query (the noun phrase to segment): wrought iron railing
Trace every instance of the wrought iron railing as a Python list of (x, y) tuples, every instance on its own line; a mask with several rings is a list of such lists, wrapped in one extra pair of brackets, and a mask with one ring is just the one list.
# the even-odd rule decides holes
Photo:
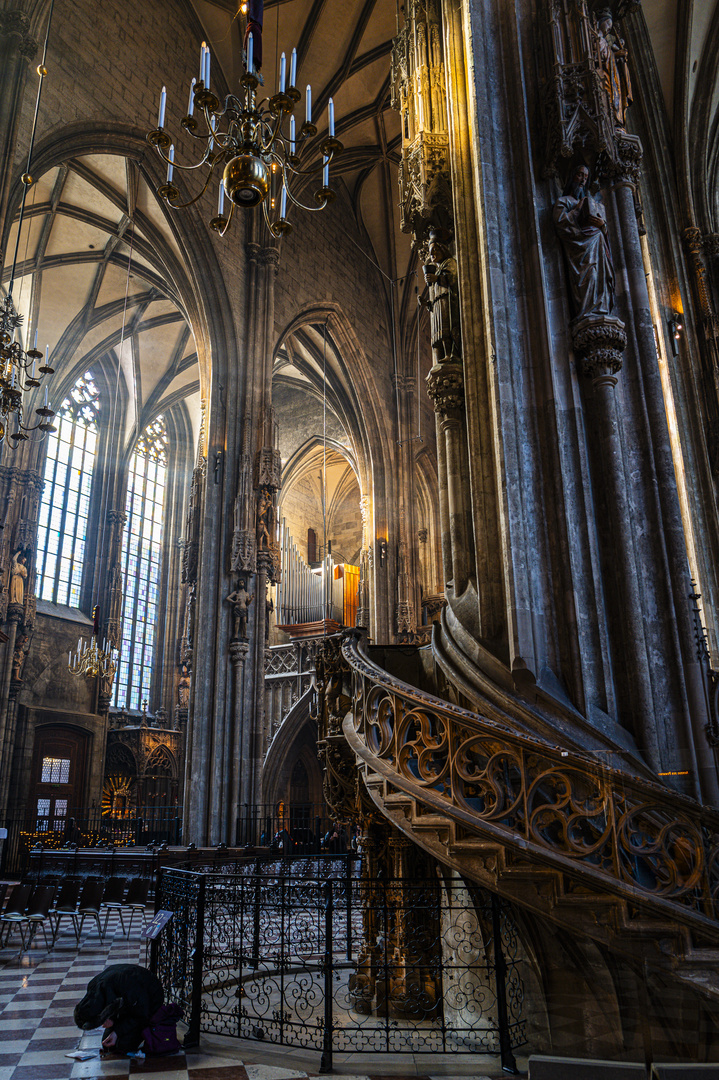
[[(531, 861), (563, 872), (604, 894), (610, 893), (718, 936), (717, 903), (719, 896), (719, 814), (659, 784), (607, 766), (582, 753), (556, 748), (506, 729), (495, 722), (407, 685), (376, 666), (364, 652), (360, 632), (345, 632), (340, 654), (330, 648), (318, 665), (321, 714), (330, 730), (349, 707), (354, 717), (344, 719), (344, 733), (353, 750), (376, 774), (389, 780), (394, 790), (405, 792), (423, 806), (452, 818), (464, 835), (493, 840), (524, 862)], [(321, 705), (322, 687), (327, 687), (328, 703)]]
[(189, 1029), (184, 1045), (191, 1045), (206, 1032), (314, 1049), (322, 1055), (320, 1071), (330, 1071), (333, 1052), (401, 1053), (500, 1053), (504, 1065), (513, 1066), (512, 1048), (524, 1043), (522, 960), (510, 908), (481, 889), (470, 888), (459, 878), (361, 880), (357, 863), (347, 859), (343, 874), (336, 876), (336, 860), (327, 860), (320, 881), (313, 866), (305, 879), (301, 875), (249, 874), (164, 870), (158, 884), (157, 907), (174, 912), (172, 920), (153, 946), (152, 965), (162, 982), (168, 999), (182, 1003)]

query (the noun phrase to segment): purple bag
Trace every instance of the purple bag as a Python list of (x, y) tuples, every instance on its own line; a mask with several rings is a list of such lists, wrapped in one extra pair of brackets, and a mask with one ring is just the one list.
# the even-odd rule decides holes
[(160, 1007), (150, 1019), (149, 1025), (142, 1031), (145, 1054), (158, 1055), (175, 1053), (183, 1047), (178, 1039), (176, 1029), (177, 1022), (182, 1018), (183, 1012), (180, 1006), (175, 1003), (169, 1003)]

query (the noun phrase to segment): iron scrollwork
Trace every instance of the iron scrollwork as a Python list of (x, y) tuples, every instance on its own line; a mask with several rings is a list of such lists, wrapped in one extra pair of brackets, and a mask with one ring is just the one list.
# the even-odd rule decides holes
[(716, 900), (719, 889), (719, 814), (663, 786), (603, 765), (577, 751), (565, 751), (513, 732), (480, 715), (442, 701), (397, 680), (375, 666), (362, 651), (358, 634), (347, 632), (341, 650), (354, 679), (354, 750), (370, 767), (391, 778), (394, 787), (460, 822), (472, 833), (500, 842), (507, 851), (537, 859), (599, 891), (640, 903), (709, 932), (718, 933)]

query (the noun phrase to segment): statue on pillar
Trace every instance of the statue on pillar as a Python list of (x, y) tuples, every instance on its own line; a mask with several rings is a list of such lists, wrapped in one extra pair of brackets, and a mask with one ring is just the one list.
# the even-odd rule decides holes
[(590, 195), (588, 190), (589, 170), (585, 165), (579, 165), (574, 171), (561, 196), (554, 205), (553, 214), (555, 228), (564, 248), (569, 276), (573, 314), (576, 320), (589, 315), (610, 315), (614, 306), (615, 280), (612, 259), (607, 237), (606, 218), (602, 202)]
[(236, 590), (229, 594), (225, 600), (233, 605), (234, 625), (233, 637), (232, 640), (247, 640), (247, 627), (248, 609), (254, 598), (254, 594), (248, 594), (246, 587), (246, 583), (244, 579), (240, 579)]
[(9, 603), (22, 606), (24, 602), (25, 584), (28, 575), (27, 562), (27, 558), (23, 549), (19, 549), (13, 557), (11, 565), (9, 591)]
[(431, 323), (431, 343), (434, 354), (434, 364), (450, 361), (458, 361), (461, 354), (461, 346), (457, 264), (437, 230), (431, 230), (429, 236), (428, 255), (429, 261), (422, 266), (429, 293), (429, 299), (420, 302), (429, 310)]
[(265, 643), (269, 645), (270, 627), (271, 616), (274, 612), (274, 602), (268, 591), (265, 600)]
[(596, 16), (597, 28), (597, 47), (605, 90), (608, 96), (613, 117), (618, 126), (625, 128), (626, 111), (632, 103), (632, 90), (627, 58), (627, 52), (622, 39), (613, 28), (613, 18), (611, 10), (607, 8), (598, 12)]

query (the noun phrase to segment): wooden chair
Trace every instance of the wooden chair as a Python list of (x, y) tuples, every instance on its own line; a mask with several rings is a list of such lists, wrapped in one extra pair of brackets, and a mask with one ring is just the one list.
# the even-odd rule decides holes
[(54, 933), (52, 937), (52, 944), (49, 944), (45, 927), (45, 923), (49, 921), (52, 932), (52, 920), (50, 914), (50, 910), (56, 894), (56, 886), (43, 885), (35, 888), (27, 909), (26, 918), (29, 928), (29, 932), (27, 942), (24, 941), (24, 947), (29, 948), (37, 931), (38, 926), (41, 926), (48, 950), (54, 946)]
[[(7, 927), (4, 944), (6, 946), (13, 925), (19, 925), (24, 946), (24, 936), (22, 925), (25, 920), (26, 912), (34, 885), (30, 883), (16, 885), (11, 893), (4, 911), (0, 919), (0, 923), (4, 923)], [(0, 940), (3, 932), (0, 928)]]
[(124, 924), (122, 912), (125, 889), (125, 879), (121, 878), (110, 878), (105, 885), (101, 908), (105, 910), (105, 915), (104, 934), (107, 933), (108, 920), (111, 912), (115, 911), (119, 914), (120, 918), (123, 935), (124, 935)]
[(128, 929), (127, 936), (129, 938), (135, 914), (139, 912), (142, 918), (143, 928), (147, 925), (146, 920), (146, 912), (147, 898), (150, 884), (149, 880), (140, 878), (134, 878), (130, 882), (124, 904), (125, 910), (130, 909), (130, 921)]
[(100, 921), (100, 910), (104, 889), (104, 882), (100, 880), (87, 879), (83, 886), (79, 901), (77, 913), (80, 917), (79, 932), (81, 934), (85, 919), (89, 917), (95, 920), (100, 938), (105, 940)]
[(79, 946), (80, 940), (77, 915), (77, 908), (82, 884), (80, 880), (71, 878), (65, 880), (61, 886), (54, 906), (50, 913), (55, 919), (53, 945), (57, 937), (59, 930), (60, 922), (63, 917), (70, 917), (72, 921), (77, 944)]

